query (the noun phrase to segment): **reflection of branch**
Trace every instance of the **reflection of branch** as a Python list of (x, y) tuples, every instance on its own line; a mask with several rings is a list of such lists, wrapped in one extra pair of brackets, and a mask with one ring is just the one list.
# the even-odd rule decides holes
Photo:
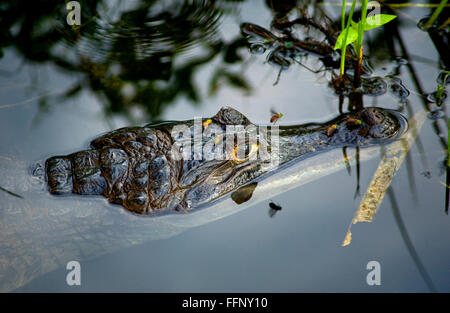
[[(446, 214), (448, 215), (449, 210), (450, 196), (450, 187), (449, 189), (450, 181), (450, 177), (449, 168), (447, 165), (446, 172), (446, 177), (445, 194), (445, 209), (444, 209)], [(448, 156), (447, 157), (448, 159)]]
[[(393, 25), (389, 25), (392, 27), (391, 31), (396, 38), (398, 43), (400, 46), (403, 58), (407, 61), (406, 67), (408, 68), (411, 78), (415, 86), (417, 93), (421, 95), (422, 102), (425, 109), (431, 113), (430, 104), (426, 98), (426, 95), (424, 91), (417, 75), (414, 67), (410, 59), (409, 54), (404, 43), (402, 38), (397, 28), (392, 26), (397, 24), (392, 23)], [(433, 121), (432, 126), (437, 134), (441, 134), (442, 133), (438, 124), (437, 121)], [(446, 150), (447, 145), (445, 141), (442, 136), (438, 136), (441, 144)]]
[(360, 151), (358, 145), (355, 150), (356, 150), (356, 155), (355, 153), (356, 161), (356, 180), (357, 180), (356, 184), (356, 188), (354, 196), (354, 199), (356, 199), (356, 197), (360, 196), (360, 161), (359, 163), (360, 157)]
[(0, 109), (4, 109), (6, 108), (13, 107), (26, 104), (34, 101), (40, 99), (44, 98), (48, 96), (60, 93), (60, 94), (64, 92), (60, 89), (57, 89), (52, 91), (35, 96), (19, 102), (0, 105)]
[[(392, 29), (392, 32), (397, 39), (399, 45), (402, 51), (403, 56), (407, 61), (406, 65), (409, 71), (411, 78), (415, 85), (417, 91), (421, 96), (424, 108), (429, 112), (431, 112), (430, 104), (426, 97), (421, 84), (411, 61), (408, 52), (400, 34), (396, 26), (395, 28)], [(441, 58), (447, 67), (450, 62), (447, 56), (447, 44), (437, 43), (443, 39), (438, 36), (432, 34), (435, 32), (429, 31), (429, 34), (431, 39), (435, 45), (436, 49), (441, 56)], [(438, 136), (439, 141), (444, 149), (444, 150), (448, 150), (448, 145), (446, 141), (445, 141), (437, 120), (435, 120), (431, 124), (435, 131)], [(450, 199), (449, 189), (445, 187), (445, 211), (448, 215), (448, 210)], [(450, 182), (449, 168), (447, 165), (446, 176), (446, 181), (448, 185)], [(441, 53), (442, 49), (446, 52)], [(446, 55), (443, 59), (442, 54)]]
[(0, 186), (0, 190), (9, 194), (13, 196), (18, 198), (22, 199), (24, 198), (20, 195), (10, 191)]
[[(426, 112), (422, 110), (416, 113), (409, 123), (410, 129), (404, 137), (387, 147), (383, 157), (380, 162), (378, 167), (354, 217), (352, 221), (352, 225), (358, 222), (371, 222), (378, 209), (381, 204), (385, 194), (399, 169), (404, 159), (415, 140), (426, 118)], [(351, 241), (351, 224), (350, 225), (345, 238), (342, 244), (344, 246), (349, 245)]]
[(407, 249), (411, 256), (417, 268), (426, 284), (432, 293), (437, 291), (432, 281), (420, 259), (420, 258), (412, 243), (402, 219), (400, 213), (396, 199), (392, 187), (390, 187), (387, 192), (391, 202), (393, 214), (400, 231), (402, 237)]

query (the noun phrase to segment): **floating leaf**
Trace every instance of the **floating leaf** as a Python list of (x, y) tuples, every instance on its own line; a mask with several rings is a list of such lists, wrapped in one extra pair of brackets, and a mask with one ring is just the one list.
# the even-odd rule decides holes
[[(350, 27), (343, 30), (337, 39), (334, 49), (336, 50), (338, 49), (342, 49), (346, 46), (352, 43), (357, 40), (358, 34), (357, 30), (352, 27)], [(346, 43), (344, 43), (346, 31), (348, 28), (348, 34)]]

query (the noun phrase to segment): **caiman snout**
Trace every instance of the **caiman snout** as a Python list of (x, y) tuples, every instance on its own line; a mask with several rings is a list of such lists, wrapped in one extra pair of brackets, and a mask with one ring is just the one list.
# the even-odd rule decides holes
[(405, 118), (400, 114), (394, 111), (390, 110), (372, 107), (362, 109), (359, 113), (362, 129), (367, 128), (367, 135), (373, 140), (377, 142), (380, 140), (393, 139), (398, 137), (403, 134), (407, 127), (407, 122)]
[(52, 157), (47, 159), (45, 167), (47, 172), (47, 181), (49, 189), (52, 193), (57, 194), (71, 193), (73, 188), (72, 179), (72, 168), (71, 163), (69, 159), (64, 157)]
[(74, 193), (85, 195), (100, 195), (104, 193), (107, 186), (105, 178), (100, 169), (99, 154), (97, 150), (87, 150), (85, 151), (80, 151), (68, 156), (57, 156), (47, 159), (46, 163), (47, 175), (47, 179), (50, 191), (55, 194)]

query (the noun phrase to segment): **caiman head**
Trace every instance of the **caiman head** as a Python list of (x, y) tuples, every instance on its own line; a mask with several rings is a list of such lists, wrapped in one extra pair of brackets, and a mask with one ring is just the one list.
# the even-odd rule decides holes
[[(214, 117), (200, 120), (197, 126), (194, 121), (172, 122), (150, 125), (143, 127), (129, 127), (116, 130), (93, 140), (90, 144), (90, 149), (63, 156), (55, 156), (46, 160), (46, 177), (50, 193), (57, 194), (104, 195), (110, 202), (120, 204), (130, 211), (140, 214), (168, 210), (184, 211), (225, 194), (236, 186), (246, 182), (240, 175), (246, 171), (251, 172), (245, 158), (241, 159), (233, 157), (234, 149), (223, 149), (223, 157), (217, 156), (214, 144), (211, 149), (206, 143), (216, 140), (219, 133), (225, 133), (226, 128), (233, 125), (245, 127), (253, 124), (241, 113), (229, 107), (223, 107)], [(185, 151), (186, 136), (181, 137), (177, 130), (181, 127), (188, 132), (189, 151)], [(196, 135), (200, 132), (200, 150), (204, 154), (199, 158), (196, 154)], [(252, 178), (256, 171), (246, 176)]]
[[(130, 211), (140, 214), (145, 214), (169, 210), (186, 211), (218, 198), (240, 187), (256, 186), (249, 183), (270, 170), (267, 159), (260, 158), (263, 146), (267, 147), (266, 152), (274, 151), (274, 142), (267, 134), (276, 127), (267, 127), (267, 132), (257, 132), (257, 143), (251, 141), (250, 130), (256, 128), (243, 114), (229, 107), (224, 107), (214, 116), (208, 119), (204, 119), (148, 125), (144, 127), (129, 127), (116, 130), (93, 140), (90, 144), (91, 149), (77, 152), (69, 155), (52, 157), (46, 160), (46, 175), (49, 191), (54, 194), (59, 194), (104, 195), (110, 202), (120, 204)], [(341, 146), (362, 146), (384, 142), (397, 138), (405, 127), (406, 120), (398, 113), (380, 108), (365, 108), (360, 111), (344, 114), (327, 123), (287, 126), (280, 126), (279, 131), (280, 142), (278, 155), (281, 164), (296, 158), (307, 156), (311, 152), (316, 152)], [(246, 135), (240, 145), (236, 138), (229, 141), (223, 137), (231, 127), (234, 136), (243, 131)], [(246, 194), (235, 201), (239, 203), (251, 196), (252, 188), (246, 188)], [(242, 156), (237, 153), (244, 147)], [(256, 151), (259, 157), (254, 157)]]

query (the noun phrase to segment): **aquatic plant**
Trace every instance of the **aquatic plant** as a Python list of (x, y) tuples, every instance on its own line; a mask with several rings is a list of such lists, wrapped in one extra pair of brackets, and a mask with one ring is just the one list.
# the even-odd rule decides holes
[(450, 74), (450, 71), (443, 71), (440, 73), (440, 77), (442, 77), (442, 85), (438, 77), (437, 86), (437, 90), (435, 94), (436, 101), (439, 107), (441, 105), (444, 98), (445, 94), (445, 87), (447, 83), (447, 80)]
[(357, 23), (352, 20), (353, 15), (356, 4), (356, 0), (353, 0), (347, 23), (345, 23), (345, 10), (346, 2), (343, 0), (342, 4), (343, 8), (341, 12), (342, 16), (341, 26), (342, 30), (336, 41), (334, 48), (336, 50), (341, 48), (341, 57), (340, 72), (341, 78), (345, 70), (345, 59), (347, 46), (353, 43), (355, 44), (355, 50), (358, 56), (358, 60), (357, 73), (359, 73), (361, 65), (363, 53), (363, 38), (364, 32), (376, 28), (385, 24), (396, 18), (396, 15), (386, 14), (375, 14), (368, 17), (367, 12), (368, 0), (362, 0), (361, 18)]
[(432, 16), (430, 17), (424, 26), (424, 29), (427, 29), (431, 27), (439, 16), (442, 11), (446, 5), (448, 1), (449, 0), (442, 0), (439, 5), (437, 9), (433, 12)]
[[(439, 76), (437, 82), (437, 90), (435, 94), (436, 102), (438, 106), (441, 106), (445, 96), (445, 88), (447, 84), (447, 80), (450, 74), (450, 71), (442, 71)], [(448, 123), (448, 127), (447, 146), (447, 158), (446, 163), (447, 169), (450, 168), (450, 119), (449, 117)]]
[(353, 14), (356, 3), (356, 0), (353, 0), (349, 15), (349, 17), (346, 27), (345, 24), (345, 12), (346, 0), (343, 0), (342, 8), (341, 15), (342, 13), (341, 24), (341, 33), (337, 40), (334, 48), (335, 50), (340, 49), (341, 49), (341, 57), (340, 72), (340, 76), (342, 77), (344, 73), (345, 64), (346, 48), (349, 43), (351, 43), (351, 41), (349, 41), (349, 35), (351, 23), (350, 22), (352, 19)]

